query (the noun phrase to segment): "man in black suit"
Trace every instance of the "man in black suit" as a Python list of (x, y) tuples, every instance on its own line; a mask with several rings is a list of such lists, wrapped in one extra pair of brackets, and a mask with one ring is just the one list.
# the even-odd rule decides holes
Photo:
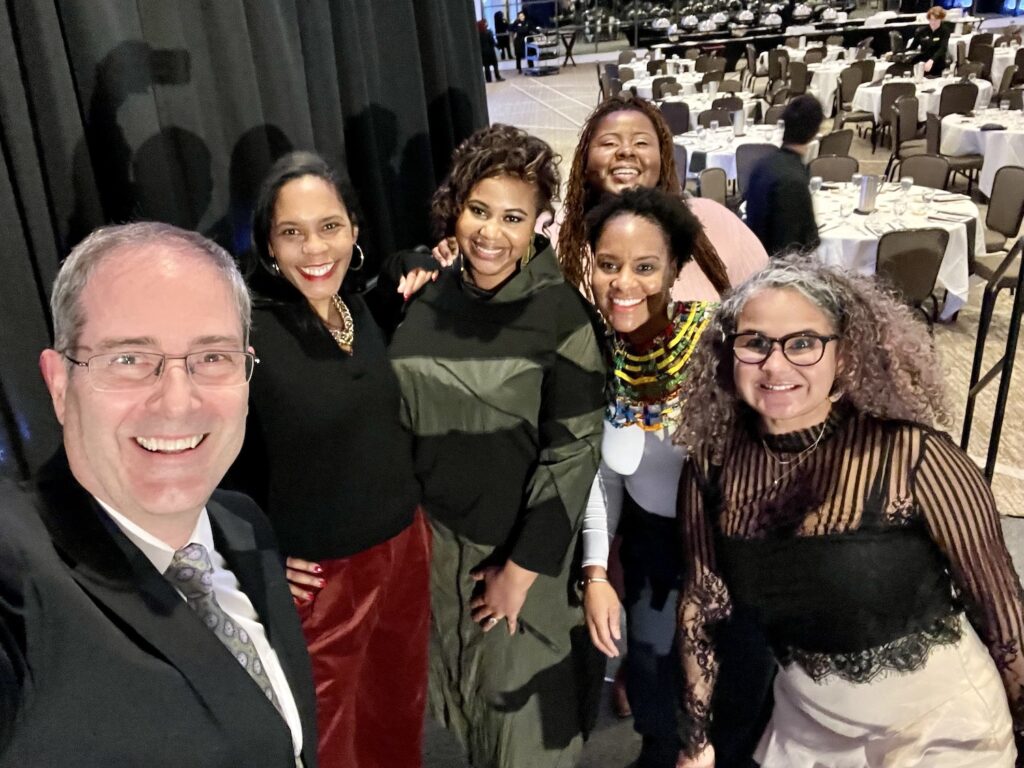
[(790, 248), (809, 249), (817, 246), (819, 242), (818, 234), (809, 187), (809, 175), (804, 160), (810, 143), (817, 133), (823, 120), (823, 111), (818, 99), (810, 95), (803, 95), (792, 100), (786, 107), (782, 116), (785, 126), (782, 147), (762, 159), (753, 170), (748, 184), (746, 221), (749, 227), (759, 238), (770, 256)]
[(309, 660), (268, 522), (248, 497), (214, 490), (242, 445), (253, 356), (247, 345), (250, 310), (247, 290), (230, 255), (200, 236), (162, 224), (141, 223), (100, 229), (78, 245), (61, 268), (52, 295), (55, 345), (41, 354), (40, 365), (64, 434), (62, 449), (30, 484), (0, 486), (0, 766), (177, 766), (215, 767), (316, 765), (315, 702)]

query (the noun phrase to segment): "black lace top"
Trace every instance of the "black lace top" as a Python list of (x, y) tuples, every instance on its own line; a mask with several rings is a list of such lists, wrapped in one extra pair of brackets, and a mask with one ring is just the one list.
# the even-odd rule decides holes
[(679, 495), (686, 573), (679, 606), (680, 648), (685, 677), (683, 737), (690, 755), (704, 746), (717, 667), (710, 626), (729, 615), (734, 601), (751, 605), (760, 616), (780, 664), (797, 663), (816, 680), (832, 675), (865, 684), (881, 673), (919, 669), (935, 645), (957, 641), (961, 606), (989, 650), (1004, 680), (1016, 731), (1024, 730), (1024, 618), (1021, 587), (1004, 543), (993, 498), (979, 471), (946, 435), (917, 424), (884, 421), (838, 408), (822, 426), (786, 435), (760, 435), (752, 428), (738, 430), (725, 450), (722, 468), (697, 452), (684, 464)]

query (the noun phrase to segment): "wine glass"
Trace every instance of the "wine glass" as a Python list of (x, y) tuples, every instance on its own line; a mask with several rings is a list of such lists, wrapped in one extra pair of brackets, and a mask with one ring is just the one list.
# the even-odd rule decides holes
[(705, 137), (706, 130), (704, 126), (698, 124), (696, 131), (696, 137), (698, 144), (703, 144)]
[(854, 210), (855, 204), (853, 199), (844, 196), (840, 201), (839, 208), (839, 215), (842, 221), (845, 223)]
[(1007, 99), (1001, 99), (999, 103), (999, 110), (1003, 112), (1009, 111), (1010, 107), (1010, 101)]
[(905, 195), (909, 193), (914, 183), (914, 178), (907, 176), (903, 176), (900, 181), (900, 188)]
[(929, 187), (925, 187), (922, 192), (921, 198), (924, 203), (929, 208), (934, 199), (936, 191), (934, 188)]
[(811, 195), (816, 195), (820, 191), (822, 186), (823, 180), (821, 176), (812, 176), (809, 181), (809, 187)]
[(719, 121), (715, 120), (711, 120), (709, 123), (709, 127), (710, 131), (714, 132), (718, 130), (719, 126)]
[(908, 199), (901, 194), (894, 203), (893, 208), (895, 215), (896, 223), (901, 227), (904, 225), (903, 218), (907, 211), (908, 205)]

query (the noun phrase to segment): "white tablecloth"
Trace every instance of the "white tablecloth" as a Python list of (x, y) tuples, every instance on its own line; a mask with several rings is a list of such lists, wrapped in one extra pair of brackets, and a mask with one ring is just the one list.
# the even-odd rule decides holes
[(649, 76), (645, 75), (623, 82), (622, 86), (625, 91), (635, 87), (638, 96), (647, 99), (653, 99), (653, 84), (655, 77), (673, 77), (681, 86), (681, 94), (691, 94), (696, 92), (703, 78), (703, 73), (689, 72), (685, 72), (677, 74)]
[(688, 155), (688, 175), (696, 175), (697, 170), (691, 170), (695, 152), (704, 152), (706, 164), (699, 169), (717, 167), (725, 170), (727, 177), (732, 180), (736, 180), (736, 149), (740, 144), (757, 143), (771, 143), (781, 147), (781, 136), (776, 136), (775, 125), (769, 126), (747, 126), (746, 136), (734, 137), (731, 127), (723, 127), (713, 132), (708, 130), (703, 141), (698, 141), (694, 131), (674, 137), (674, 143), (687, 147)]
[(991, 71), (991, 81), (994, 88), (998, 89), (1003, 74), (1006, 68), (1014, 62), (1019, 46), (1006, 46), (994, 49), (993, 61)]
[[(908, 194), (908, 210), (899, 223), (892, 207), (902, 192), (897, 184), (886, 184), (877, 200), (876, 211), (870, 215), (852, 213), (843, 220), (840, 215), (840, 203), (845, 199), (853, 208), (858, 200), (858, 193), (852, 184), (839, 184), (837, 189), (820, 191), (814, 198), (815, 215), (819, 226), (821, 243), (815, 255), (826, 263), (839, 265), (863, 274), (874, 274), (876, 269), (878, 242), (882, 234), (893, 229), (942, 228), (949, 232), (950, 236), (937, 278), (937, 286), (949, 292), (942, 317), (949, 317), (967, 301), (969, 291), (967, 237), (967, 221), (946, 221), (929, 219), (932, 215), (963, 214), (977, 220), (979, 215), (978, 207), (966, 196), (934, 191), (937, 199), (927, 206), (920, 200), (925, 188), (914, 186)], [(974, 246), (976, 254), (984, 254), (984, 228), (979, 220), (975, 228)]]
[[(896, 78), (886, 82), (908, 82), (916, 85), (916, 94), (919, 104), (919, 120), (924, 122), (928, 112), (938, 113), (941, 92), (946, 86), (958, 82), (958, 78), (939, 78), (925, 79), (919, 83), (910, 78)], [(882, 85), (861, 84), (856, 90), (852, 104), (854, 110), (870, 111), (874, 115), (876, 122), (879, 118)], [(977, 108), (982, 108), (988, 104), (992, 94), (992, 84), (980, 78), (974, 81), (978, 87)]]
[[(838, 79), (841, 72), (851, 64), (847, 61), (834, 61), (808, 65), (808, 70), (811, 75), (811, 80), (807, 91), (816, 96), (828, 115), (834, 103), (835, 92), (838, 86)], [(875, 77), (882, 75), (891, 65), (890, 61), (876, 60), (875, 65)]]
[(689, 106), (691, 123), (695, 125), (697, 117), (701, 112), (712, 108), (712, 103), (717, 99), (732, 96), (742, 98), (745, 112), (748, 118), (755, 119), (759, 104), (763, 112), (767, 108), (767, 104), (760, 96), (750, 92), (737, 92), (733, 94), (722, 92), (713, 95), (701, 92), (697, 93), (682, 94), (665, 98), (663, 102), (684, 102)]
[[(808, 49), (817, 49), (821, 47), (821, 42), (808, 41), (807, 46), (795, 49), (787, 46), (778, 46), (779, 49), (785, 50), (788, 54), (791, 61), (803, 61)], [(825, 58), (825, 62), (831, 62), (836, 60), (847, 51), (843, 46), (828, 45)], [(759, 69), (766, 68), (768, 64), (768, 51), (762, 51), (758, 56), (757, 62)]]
[[(940, 152), (951, 155), (982, 154), (984, 158), (978, 186), (984, 194), (991, 195), (994, 178), (999, 168), (1008, 165), (1024, 166), (1024, 115), (1017, 111), (1005, 112), (990, 109), (977, 112), (975, 117), (969, 118), (959, 115), (951, 115), (944, 118), (942, 126)], [(986, 124), (997, 124), (1005, 126), (1006, 130), (981, 131), (980, 127)]]

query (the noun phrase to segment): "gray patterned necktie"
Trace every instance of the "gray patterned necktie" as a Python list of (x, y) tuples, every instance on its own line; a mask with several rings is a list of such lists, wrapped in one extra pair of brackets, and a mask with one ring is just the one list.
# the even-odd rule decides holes
[(250, 636), (220, 606), (213, 591), (213, 568), (208, 551), (202, 544), (192, 542), (176, 551), (170, 565), (164, 575), (186, 598), (187, 604), (227, 648), (260, 688), (275, 707), (280, 708), (269, 679)]

